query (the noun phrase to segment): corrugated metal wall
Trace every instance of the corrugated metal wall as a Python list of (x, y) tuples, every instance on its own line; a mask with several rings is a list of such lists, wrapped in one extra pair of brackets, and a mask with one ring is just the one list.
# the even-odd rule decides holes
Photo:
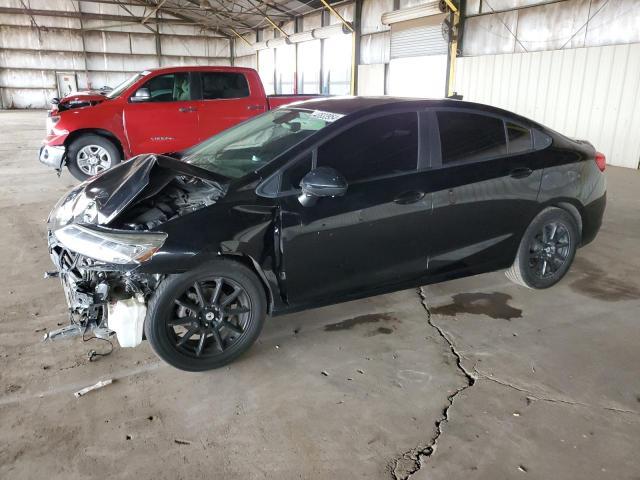
[(464, 95), (464, 99), (492, 105), (510, 110), (535, 120), (568, 136), (587, 139), (606, 155), (608, 163), (637, 169), (640, 161), (640, 69), (640, 43), (630, 44), (510, 54), (458, 58), (455, 87), (456, 91)]
[(468, 17), (464, 24), (463, 56), (539, 51), (599, 46), (640, 42), (640, 0), (566, 0), (560, 1), (538, 0), (467, 0), (465, 13)]
[[(4, 108), (46, 108), (51, 98), (57, 96), (55, 71), (76, 73), (78, 88), (99, 88), (105, 85), (115, 86), (133, 73), (149, 68), (173, 65), (230, 65), (230, 41), (198, 26), (181, 24), (179, 20), (165, 14), (166, 23), (141, 25), (140, 23), (72, 18), (44, 15), (28, 15), (0, 13), (0, 106)], [(129, 13), (113, 4), (63, 0), (30, 0), (29, 7), (35, 9), (87, 14), (96, 13), (125, 16)], [(23, 8), (22, 2), (15, 0), (0, 0), (0, 7)], [(135, 15), (143, 16), (149, 9), (129, 5), (128, 9)]]

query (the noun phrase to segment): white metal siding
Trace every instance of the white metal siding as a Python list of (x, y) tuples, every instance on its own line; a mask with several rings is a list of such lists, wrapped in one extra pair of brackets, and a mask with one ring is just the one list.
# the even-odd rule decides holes
[(640, 43), (631, 44), (524, 53), (462, 57), (457, 60), (455, 90), (467, 100), (493, 105), (526, 116), (570, 137), (587, 139), (607, 156), (608, 163), (638, 169), (640, 160)]
[[(83, 19), (84, 32), (78, 19), (35, 14), (33, 18), (40, 28), (32, 27), (32, 18), (25, 9), (23, 14), (0, 14), (0, 108), (47, 108), (51, 98), (57, 95), (55, 71), (76, 73), (79, 88), (99, 88), (105, 85), (115, 86), (133, 73), (144, 69), (173, 65), (230, 65), (230, 42), (227, 38), (213, 37), (214, 33), (192, 25), (160, 24), (159, 42), (161, 48), (157, 51), (156, 36), (144, 26), (99, 20)], [(78, 10), (78, 2), (66, 0), (30, 0), (29, 6), (34, 9), (74, 12)], [(79, 2), (83, 13), (128, 14), (117, 5), (89, 2)], [(26, 8), (19, 0), (0, 0), (1, 7)], [(149, 12), (143, 7), (131, 6), (132, 11), (140, 17)], [(167, 15), (166, 20), (177, 20)]]

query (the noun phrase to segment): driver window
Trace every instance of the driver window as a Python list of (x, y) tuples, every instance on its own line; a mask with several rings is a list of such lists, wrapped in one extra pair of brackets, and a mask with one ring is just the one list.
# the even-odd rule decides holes
[(148, 88), (150, 92), (151, 102), (160, 102), (183, 101), (191, 100), (189, 76), (187, 72), (175, 73), (160, 75), (151, 79), (143, 85), (143, 88)]
[(300, 182), (305, 175), (312, 170), (312, 156), (310, 153), (304, 157), (297, 160), (283, 171), (280, 191), (285, 192), (300, 189)]
[(417, 112), (407, 112), (383, 116), (364, 121), (350, 128), (324, 144), (318, 148), (317, 166), (330, 166), (342, 174), (348, 182), (360, 181), (372, 178), (409, 172), (417, 170), (418, 144), (418, 119)]

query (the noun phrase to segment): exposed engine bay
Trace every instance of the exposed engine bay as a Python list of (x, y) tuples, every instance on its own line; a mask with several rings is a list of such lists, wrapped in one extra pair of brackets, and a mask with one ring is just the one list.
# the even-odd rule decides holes
[[(159, 247), (157, 243), (148, 245), (143, 241), (149, 237), (164, 239), (163, 234), (155, 229), (165, 223), (213, 204), (225, 194), (225, 188), (218, 182), (168, 168), (166, 162), (150, 155), (128, 161), (120, 170), (129, 169), (127, 179), (122, 183), (122, 171), (118, 177), (119, 181), (115, 189), (109, 178), (115, 170), (111, 170), (70, 191), (51, 212), (48, 223), (49, 252), (57, 271), (49, 272), (45, 276), (60, 278), (69, 308), (70, 325), (47, 334), (47, 339), (66, 338), (92, 332), (94, 336), (105, 339), (116, 333), (121, 346), (136, 346), (142, 339), (142, 324), (148, 300), (165, 276), (157, 274), (152, 275), (138, 272), (139, 263), (152, 256)], [(143, 247), (150, 251), (139, 258)], [(122, 329), (129, 328), (137, 331), (119, 331), (116, 324)], [(95, 247), (95, 253), (84, 251)], [(123, 342), (122, 338), (135, 339)], [(76, 243), (81, 247), (74, 249)]]
[(148, 192), (143, 192), (143, 196), (124, 212), (117, 221), (118, 225), (125, 229), (142, 230), (150, 230), (174, 218), (182, 216), (213, 204), (224, 192), (219, 186), (215, 186), (193, 177), (179, 176), (172, 180), (160, 190), (155, 192), (153, 188)]

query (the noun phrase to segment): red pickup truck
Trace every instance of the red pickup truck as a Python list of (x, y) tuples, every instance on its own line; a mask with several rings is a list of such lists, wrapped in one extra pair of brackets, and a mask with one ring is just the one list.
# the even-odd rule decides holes
[(236, 67), (172, 67), (144, 71), (133, 76), (109, 92), (90, 91), (71, 94), (61, 99), (54, 99), (47, 121), (47, 134), (39, 153), (39, 161), (60, 171), (65, 164), (76, 178), (84, 180), (128, 158), (143, 153), (166, 153), (180, 151), (249, 118), (285, 104), (314, 97), (307, 95), (267, 96), (257, 72), (253, 69)]

